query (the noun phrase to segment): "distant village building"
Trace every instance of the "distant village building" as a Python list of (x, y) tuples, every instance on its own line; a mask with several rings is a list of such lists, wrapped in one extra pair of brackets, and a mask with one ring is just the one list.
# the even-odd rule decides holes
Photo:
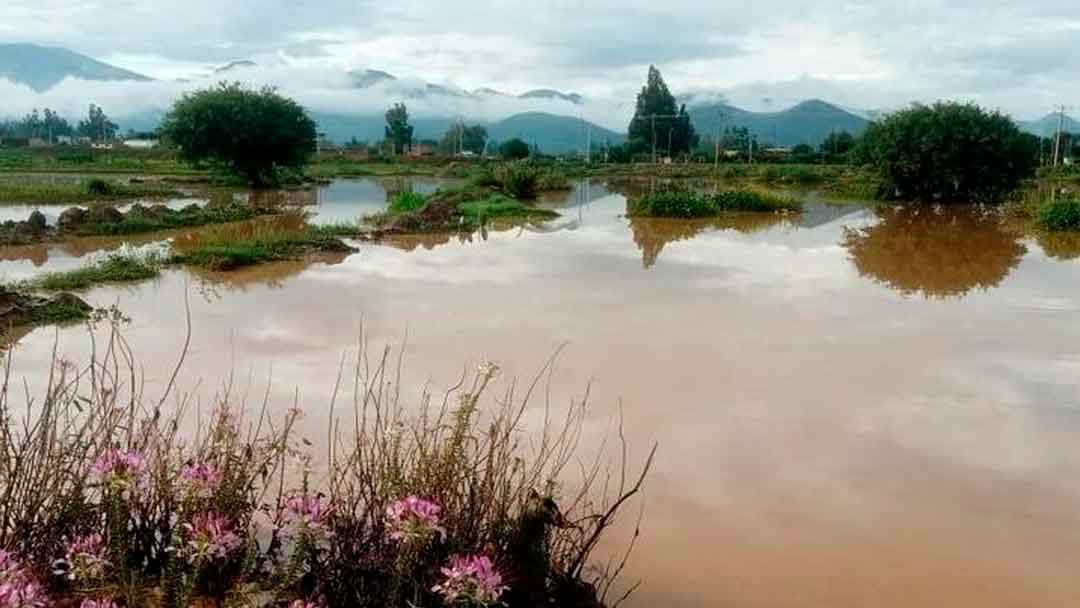
[(135, 139), (127, 139), (122, 142), (125, 147), (136, 149), (146, 150), (155, 148), (159, 145), (159, 141), (156, 139), (145, 139), (137, 138)]
[(409, 149), (408, 156), (415, 157), (423, 157), (434, 156), (436, 152), (436, 145), (429, 143), (423, 142), (414, 144)]
[(114, 144), (107, 142), (95, 142), (91, 144), (91, 148), (101, 150), (110, 150), (114, 149)]
[(66, 135), (62, 135), (55, 138), (57, 145), (63, 145), (68, 146), (76, 144), (76, 139), (74, 137)]

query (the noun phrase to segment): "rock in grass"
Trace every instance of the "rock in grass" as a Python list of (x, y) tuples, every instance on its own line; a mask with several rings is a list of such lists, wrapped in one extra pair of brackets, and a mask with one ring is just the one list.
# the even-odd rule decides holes
[(72, 207), (63, 211), (60, 215), (58, 219), (57, 225), (60, 230), (65, 231), (74, 230), (79, 228), (85, 224), (87, 220), (87, 211), (79, 207)]

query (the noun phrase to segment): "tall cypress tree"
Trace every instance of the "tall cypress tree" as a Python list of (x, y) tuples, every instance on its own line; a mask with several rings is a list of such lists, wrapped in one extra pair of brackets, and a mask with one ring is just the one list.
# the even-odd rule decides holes
[(698, 139), (685, 106), (679, 107), (656, 66), (650, 66), (646, 83), (637, 97), (635, 114), (629, 125), (628, 131), (632, 147), (639, 152), (651, 152), (654, 146), (658, 153), (673, 155), (688, 152), (697, 144)]

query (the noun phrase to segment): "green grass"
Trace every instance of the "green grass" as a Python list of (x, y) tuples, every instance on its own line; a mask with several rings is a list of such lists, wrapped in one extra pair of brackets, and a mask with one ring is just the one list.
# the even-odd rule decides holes
[(52, 291), (82, 290), (98, 284), (141, 281), (159, 276), (161, 269), (161, 262), (157, 258), (149, 257), (144, 258), (115, 254), (88, 266), (71, 271), (49, 273), (30, 283), (31, 287)]
[(57, 299), (34, 309), (26, 320), (26, 324), (33, 325), (67, 325), (87, 320), (90, 316), (90, 310), (82, 303), (65, 299)]
[(166, 184), (125, 184), (97, 179), (84, 183), (57, 183), (31, 179), (8, 180), (0, 180), (0, 203), (80, 203), (145, 198), (161, 198), (183, 195)]
[(94, 150), (83, 148), (54, 147), (39, 149), (0, 149), (0, 172), (55, 173), (128, 173), (174, 175), (202, 175), (207, 171), (194, 168), (180, 161), (170, 150)]
[(644, 217), (687, 218), (699, 218), (714, 217), (723, 213), (734, 212), (778, 212), (797, 211), (802, 208), (799, 201), (772, 193), (746, 189), (727, 190), (715, 193), (701, 193), (688, 190), (672, 189), (645, 195), (632, 204), (631, 214)]
[(1061, 199), (1044, 201), (1038, 207), (1036, 219), (1038, 226), (1050, 231), (1080, 231), (1080, 198), (1063, 198)]
[(536, 208), (502, 195), (495, 194), (483, 199), (461, 203), (458, 208), (466, 224), (475, 227), (483, 226), (488, 220), (498, 218), (531, 219), (552, 219), (560, 215), (550, 210)]
[(419, 193), (408, 191), (404, 191), (396, 194), (392, 199), (388, 208), (388, 211), (393, 214), (416, 211), (422, 208), (428, 202), (428, 197)]
[(171, 263), (195, 266), (215, 270), (227, 270), (272, 261), (291, 259), (308, 252), (319, 251), (343, 251), (351, 249), (337, 238), (339, 227), (289, 227), (271, 223), (266, 223), (256, 226), (221, 227), (202, 231), (192, 244), (173, 256)]

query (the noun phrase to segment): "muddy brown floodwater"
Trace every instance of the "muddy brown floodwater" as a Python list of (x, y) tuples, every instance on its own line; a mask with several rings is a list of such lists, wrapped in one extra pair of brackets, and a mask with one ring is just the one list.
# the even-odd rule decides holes
[[(1080, 242), (1030, 240), (969, 208), (917, 212), (810, 204), (802, 218), (753, 217), (694, 222), (627, 220), (620, 187), (591, 183), (548, 201), (564, 215), (542, 229), (493, 230), (469, 239), (433, 235), (362, 247), (356, 255), (268, 266), (222, 275), (198, 275), (178, 270), (141, 285), (93, 289), (85, 297), (97, 306), (116, 303), (132, 320), (126, 336), (146, 368), (148, 392), (166, 382), (184, 337), (184, 292), (190, 293), (194, 344), (179, 383), (209, 398), (230, 368), (258, 395), (270, 376), (275, 406), (286, 408), (298, 389), (310, 439), (325, 437), (326, 407), (342, 353), (352, 353), (362, 327), (373, 344), (399, 344), (408, 332), (405, 373), (410, 386), (449, 387), (466, 366), (487, 358), (501, 362), (507, 376), (529, 377), (556, 348), (567, 343), (554, 377), (553, 402), (580, 396), (592, 380), (590, 438), (610, 430), (621, 406), (634, 458), (640, 459), (655, 440), (660, 453), (647, 487), (642, 535), (624, 581), (645, 580), (630, 605), (754, 607), (866, 606), (1035, 607), (1080, 605)], [(62, 355), (75, 359), (86, 354), (85, 329), (44, 329), (24, 335), (14, 348), (15, 375), (41, 376), (56, 338)], [(365, 180), (337, 183), (317, 196), (317, 218), (336, 221), (382, 207), (389, 184)], [(59, 246), (37, 251), (36, 273), (73, 255)], [(634, 512), (603, 549), (615, 555), (632, 532)], [(0, 266), (27, 270), (16, 251), (5, 251)]]

